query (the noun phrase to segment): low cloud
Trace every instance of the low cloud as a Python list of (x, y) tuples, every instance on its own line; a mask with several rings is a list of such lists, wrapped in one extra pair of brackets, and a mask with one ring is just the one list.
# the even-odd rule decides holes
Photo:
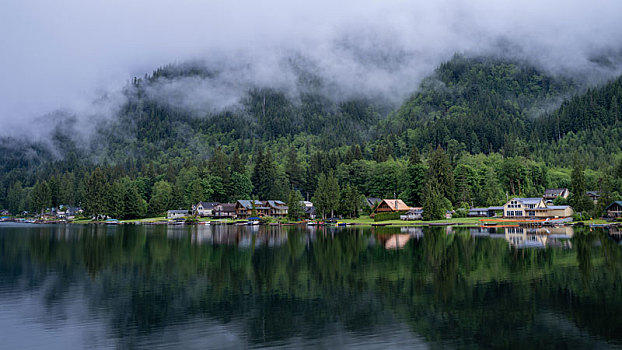
[(301, 75), (321, 78), (323, 91), (333, 98), (380, 97), (397, 104), (414, 91), (423, 78), (455, 53), (471, 55), (494, 55), (527, 61), (554, 74), (570, 76), (592, 83), (620, 74), (622, 65), (622, 28), (619, 24), (622, 3), (614, 1), (519, 1), (504, 2), (445, 0), (436, 2), (387, 0), (290, 2), (281, 0), (257, 1), (130, 1), (112, 0), (103, 2), (26, 0), (17, 2), (5, 1), (0, 4), (0, 45), (4, 53), (0, 57), (0, 135), (40, 134), (39, 129), (45, 130), (50, 112), (58, 110), (75, 117), (76, 129), (89, 132), (96, 121), (112, 117), (124, 100), (122, 88), (134, 76), (142, 76), (163, 65), (197, 61), (215, 71), (211, 78), (162, 79), (147, 90), (150, 95), (198, 114), (212, 112), (235, 106), (248, 88), (270, 86), (296, 94)]

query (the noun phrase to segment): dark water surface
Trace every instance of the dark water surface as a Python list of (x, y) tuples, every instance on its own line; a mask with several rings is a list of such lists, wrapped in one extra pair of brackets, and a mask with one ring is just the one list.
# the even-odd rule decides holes
[(247, 348), (456, 348), (585, 349), (622, 347), (622, 247), (618, 231), (574, 229), (527, 230), (520, 228), (479, 229), (457, 228), (326, 228), (217, 226), (171, 227), (162, 226), (22, 225), (1, 223), (0, 228), (0, 349), (136, 348), (140, 349)]

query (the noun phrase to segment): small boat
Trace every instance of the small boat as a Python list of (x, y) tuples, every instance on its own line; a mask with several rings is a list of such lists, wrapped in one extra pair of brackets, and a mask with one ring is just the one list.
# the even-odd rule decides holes
[(205, 221), (203, 222), (199, 222), (199, 225), (209, 225), (212, 223), (209, 221)]
[(251, 220), (253, 221), (249, 221), (248, 220), (247, 225), (259, 225), (260, 222), (257, 220)]

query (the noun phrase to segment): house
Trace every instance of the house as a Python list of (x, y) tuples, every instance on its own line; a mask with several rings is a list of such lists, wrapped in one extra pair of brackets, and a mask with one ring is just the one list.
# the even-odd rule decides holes
[(482, 208), (470, 208), (468, 214), (469, 217), (495, 217), (497, 214), (497, 212), (502, 212), (504, 208), (503, 207), (491, 206), (492, 207)]
[(168, 210), (167, 213), (167, 219), (175, 219), (187, 217), (190, 214), (188, 210)]
[(470, 208), (468, 214), (469, 217), (488, 217), (489, 215), (489, 209), (487, 208)]
[(370, 208), (374, 208), (374, 207), (376, 204), (381, 202), (382, 200), (381, 198), (369, 197), (367, 199), (366, 197), (366, 202), (369, 207)]
[(586, 194), (593, 202), (595, 204), (597, 204), (600, 196), (599, 191), (587, 191)]
[(565, 199), (568, 198), (568, 197), (570, 193), (568, 189), (566, 188), (561, 188), (559, 189), (546, 189), (544, 194), (542, 198), (546, 201), (549, 200), (554, 200), (559, 197), (561, 197)]
[(270, 200), (266, 201), (266, 203), (269, 208), (269, 214), (267, 215), (274, 217), (283, 217), (287, 216), (288, 212), (288, 207), (285, 202), (278, 200)]
[(236, 213), (237, 218), (247, 218), (252, 216), (253, 208), (254, 207), (257, 217), (268, 216), (270, 215), (270, 207), (268, 207), (266, 202), (264, 202), (257, 200), (238, 200), (235, 205)]
[(8, 216), (11, 215), (9, 211), (7, 209), (4, 209), (0, 210), (0, 215), (4, 216)]
[(571, 207), (566, 205), (558, 206), (547, 206), (543, 198), (513, 198), (503, 206), (503, 216), (511, 218), (549, 218), (568, 217), (573, 215), (573, 211)]
[(56, 214), (57, 218), (73, 220), (77, 215), (82, 214), (83, 210), (81, 208), (77, 207), (65, 206), (60, 206), (62, 207), (57, 210), (56, 209)]
[(212, 211), (213, 217), (218, 218), (235, 218), (236, 216), (236, 203), (221, 203), (213, 207)]
[(375, 210), (375, 214), (379, 213), (388, 212), (401, 212), (399, 211), (408, 212), (411, 208), (405, 204), (402, 200), (398, 199), (382, 199), (382, 200)]
[(316, 211), (314, 206), (312, 202), (308, 201), (302, 201), (300, 202), (303, 208), (305, 213), (305, 217), (312, 220), (315, 219), (316, 215)]
[(200, 202), (195, 206), (194, 207), (194, 212), (195, 210), (197, 216), (204, 217), (210, 217), (214, 216), (214, 207), (218, 205), (220, 203), (216, 202)]
[(622, 201), (615, 201), (605, 208), (606, 214), (607, 212), (607, 217), (612, 218), (618, 218), (622, 216)]
[(408, 221), (421, 220), (422, 220), (423, 208), (421, 207), (414, 207), (409, 209), (405, 214), (400, 216), (400, 220)]

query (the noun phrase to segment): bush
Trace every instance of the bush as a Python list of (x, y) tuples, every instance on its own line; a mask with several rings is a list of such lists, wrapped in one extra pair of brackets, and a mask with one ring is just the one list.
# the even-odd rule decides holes
[(398, 220), (400, 219), (400, 215), (404, 215), (406, 213), (402, 211), (403, 212), (395, 212), (377, 213), (374, 217), (374, 221), (376, 222), (381, 221), (394, 220)]

